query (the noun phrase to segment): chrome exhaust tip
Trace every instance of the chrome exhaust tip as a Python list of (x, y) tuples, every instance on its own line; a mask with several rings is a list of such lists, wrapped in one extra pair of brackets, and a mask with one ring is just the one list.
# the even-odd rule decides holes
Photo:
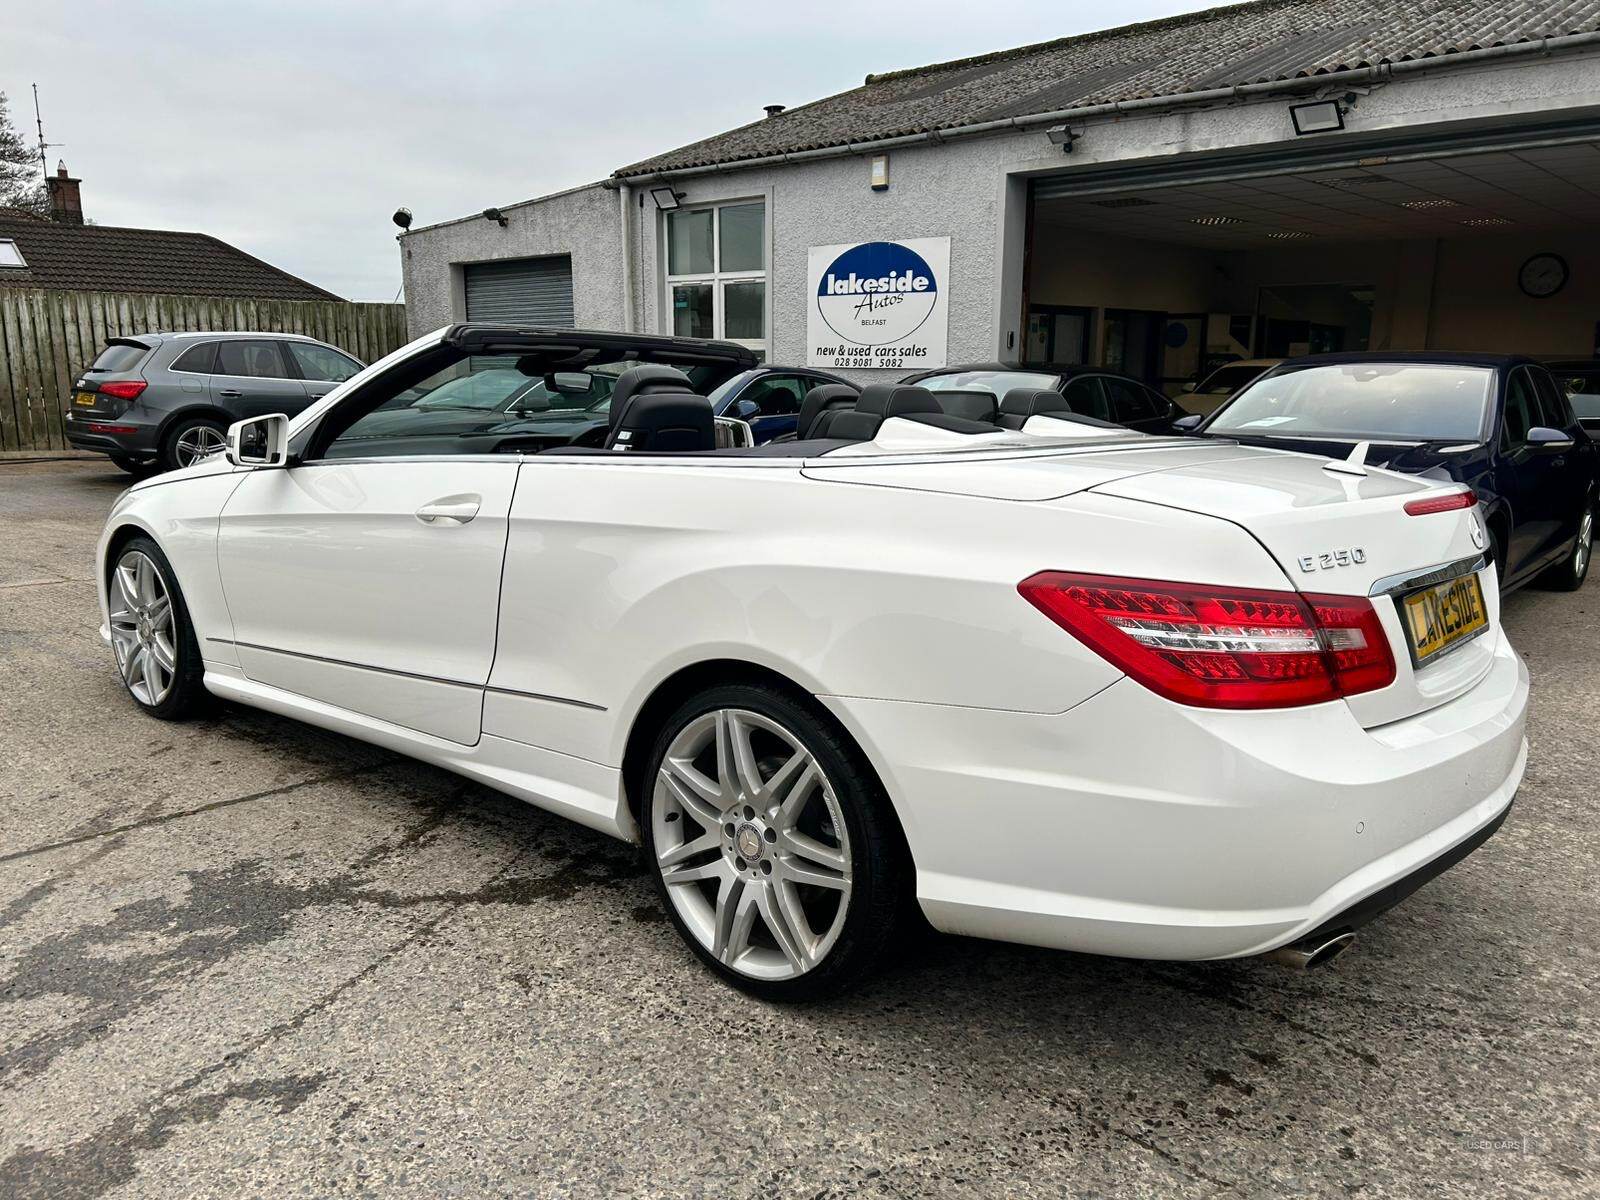
[(1332, 936), (1320, 935), (1294, 942), (1267, 953), (1264, 957), (1278, 964), (1300, 970), (1307, 970), (1327, 964), (1344, 952), (1355, 940), (1354, 932), (1344, 932)]

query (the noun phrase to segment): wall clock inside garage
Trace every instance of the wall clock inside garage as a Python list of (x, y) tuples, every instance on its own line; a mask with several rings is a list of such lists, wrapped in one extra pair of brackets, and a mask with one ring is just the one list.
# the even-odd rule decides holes
[(1568, 279), (1568, 265), (1561, 256), (1551, 253), (1540, 253), (1532, 256), (1523, 263), (1519, 271), (1518, 280), (1521, 290), (1527, 295), (1534, 298), (1546, 298), (1554, 295), (1564, 287)]

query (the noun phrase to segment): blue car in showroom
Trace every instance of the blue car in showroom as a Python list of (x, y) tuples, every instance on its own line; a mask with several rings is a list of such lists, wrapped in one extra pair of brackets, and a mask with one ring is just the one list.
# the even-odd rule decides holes
[(1486, 551), (1494, 556), (1504, 592), (1533, 581), (1562, 590), (1577, 590), (1587, 574), (1594, 531), (1600, 452), (1574, 413), (1568, 397), (1545, 365), (1524, 356), (1433, 352), (1353, 352), (1290, 358), (1243, 389), (1209, 418), (1190, 417), (1177, 425), (1202, 436), (1319, 454), (1465, 484), (1476, 493), (1486, 527)]

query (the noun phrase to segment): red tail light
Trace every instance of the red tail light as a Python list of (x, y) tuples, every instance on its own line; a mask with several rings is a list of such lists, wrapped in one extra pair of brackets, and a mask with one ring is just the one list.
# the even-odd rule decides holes
[(1318, 703), (1387, 686), (1395, 676), (1395, 664), (1375, 608), (1365, 597), (1314, 595), (1044, 571), (1018, 584), (1019, 593), (1047, 616), (1134, 679), (1159, 694), (1182, 703), (1213, 708), (1274, 708)]
[(1469, 490), (1428, 497), (1407, 502), (1403, 507), (1407, 515), (1425, 515), (1474, 507), (1478, 501), (1474, 491)]
[(134, 381), (120, 381), (106, 382), (99, 385), (98, 393), (124, 400), (134, 400), (148, 387), (147, 382), (142, 380)]

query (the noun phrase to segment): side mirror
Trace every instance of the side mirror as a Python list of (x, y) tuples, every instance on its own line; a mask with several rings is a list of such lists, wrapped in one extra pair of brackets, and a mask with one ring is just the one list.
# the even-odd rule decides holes
[(761, 411), (759, 404), (752, 400), (742, 399), (735, 402), (732, 416), (742, 421), (749, 421), (760, 415)]
[(1555, 452), (1570, 449), (1574, 446), (1574, 439), (1564, 431), (1548, 427), (1534, 426), (1528, 432), (1526, 440), (1529, 445), (1538, 450), (1550, 452)]
[(586, 372), (555, 372), (545, 374), (544, 381), (547, 390), (564, 395), (588, 395), (592, 389), (591, 377)]
[(714, 419), (715, 429), (715, 445), (717, 449), (743, 447), (750, 447), (755, 444), (753, 432), (749, 424), (742, 420), (725, 417), (718, 417)]
[(1188, 380), (1180, 385), (1182, 392), (1186, 394), (1197, 391), (1199, 385), (1197, 380)]
[(226, 458), (232, 465), (253, 468), (286, 466), (288, 455), (288, 437), (289, 419), (284, 413), (266, 415), (236, 422), (228, 429), (225, 452)]
[(1172, 425), (1175, 430), (1186, 432), (1190, 432), (1198, 428), (1204, 418), (1198, 414), (1187, 414), (1173, 421)]

